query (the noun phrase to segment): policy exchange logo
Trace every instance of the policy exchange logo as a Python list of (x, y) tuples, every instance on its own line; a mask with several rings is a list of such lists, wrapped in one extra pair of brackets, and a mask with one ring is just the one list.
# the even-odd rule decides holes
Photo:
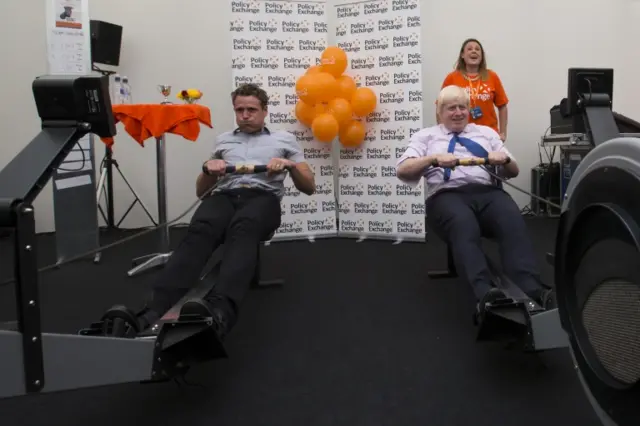
[(276, 232), (276, 234), (283, 234), (288, 233), (299, 234), (304, 232), (303, 223), (303, 219), (295, 219), (291, 221), (283, 221), (280, 226)]
[(356, 148), (341, 148), (340, 151), (340, 159), (343, 160), (358, 160), (362, 159), (364, 155), (363, 153), (363, 149), (360, 147)]
[(349, 53), (356, 53), (360, 51), (361, 49), (361, 44), (360, 40), (354, 40), (352, 41), (347, 41), (337, 42), (338, 46), (346, 52)]
[(355, 184), (340, 183), (340, 196), (348, 196), (361, 197), (365, 194), (365, 190), (363, 182), (359, 182)]
[(260, 87), (264, 86), (264, 76), (261, 74), (254, 74), (256, 75), (236, 76), (234, 78), (235, 86), (238, 87), (244, 84), (254, 84)]
[(276, 92), (269, 96), (269, 100), (268, 105), (272, 107), (275, 107), (280, 105), (281, 103), (281, 97), (280, 93)]
[(384, 220), (368, 220), (368, 232), (381, 233), (388, 234), (393, 233), (393, 223), (391, 219)]
[(246, 25), (244, 21), (245, 20), (238, 18), (235, 19), (230, 21), (230, 31), (233, 32), (243, 32), (245, 29)]
[(390, 197), (393, 193), (393, 185), (388, 182), (387, 183), (381, 184), (376, 183), (374, 184), (368, 184), (367, 189), (367, 193), (369, 196), (373, 196)]
[(250, 67), (253, 69), (262, 69), (273, 70), (279, 68), (279, 57), (274, 55), (268, 57), (251, 57), (250, 62)]
[(232, 13), (241, 13), (256, 14), (260, 13), (259, 1), (253, 0), (247, 1), (245, 0), (235, 0), (231, 2), (232, 9)]
[(359, 219), (355, 220), (351, 219), (340, 219), (340, 230), (344, 232), (365, 232), (365, 223), (364, 219)]
[(388, 0), (380, 0), (371, 2), (367, 3), (364, 3), (364, 11), (365, 15), (379, 14), (383, 14), (388, 13), (389, 9), (389, 4)]

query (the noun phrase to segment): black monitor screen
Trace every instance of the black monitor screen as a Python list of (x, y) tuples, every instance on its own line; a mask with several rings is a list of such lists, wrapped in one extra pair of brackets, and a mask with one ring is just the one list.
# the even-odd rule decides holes
[(590, 94), (607, 94), (612, 102), (613, 100), (613, 84), (614, 70), (607, 68), (570, 68), (568, 74), (568, 106), (570, 115), (575, 115), (579, 113), (580, 109), (577, 102), (584, 97), (587, 101)]

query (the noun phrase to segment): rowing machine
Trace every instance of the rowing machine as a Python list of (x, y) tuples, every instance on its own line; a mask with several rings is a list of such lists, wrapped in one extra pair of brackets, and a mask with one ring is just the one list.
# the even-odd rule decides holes
[[(477, 341), (506, 341), (512, 344), (519, 344), (526, 352), (534, 352), (565, 347), (567, 346), (567, 338), (560, 325), (557, 309), (547, 309), (553, 304), (553, 300), (544, 300), (541, 305), (529, 297), (514, 283), (502, 273), (501, 269), (485, 252), (485, 258), (492, 277), (492, 286), (501, 290), (508, 297), (487, 304), (480, 315), (473, 314), (474, 324), (478, 326)], [(427, 274), (431, 279), (453, 278), (458, 276), (452, 252), (447, 245), (447, 269), (443, 271), (431, 271)], [(485, 166), (490, 164), (488, 159), (482, 158), (464, 158), (455, 160), (455, 166)], [(431, 166), (440, 167), (438, 161), (434, 160)], [(492, 235), (484, 234), (484, 238), (491, 240)], [(510, 163), (510, 158), (506, 158), (505, 164)]]
[[(181, 322), (179, 333), (162, 332), (156, 335), (132, 338), (109, 337), (86, 334), (68, 334), (42, 333), (41, 326), (35, 224), (33, 202), (52, 177), (54, 171), (83, 136), (90, 132), (102, 137), (114, 137), (116, 132), (106, 77), (92, 76), (42, 76), (33, 81), (33, 93), (42, 125), (40, 133), (0, 171), (0, 228), (12, 230), (15, 244), (15, 291), (18, 316), (16, 329), (0, 330), (0, 345), (3, 349), (0, 361), (0, 398), (4, 398), (134, 382), (156, 381), (184, 371), (189, 362), (200, 362), (199, 356), (212, 357), (223, 355), (221, 346), (216, 347), (216, 339), (211, 339), (208, 348), (183, 353), (185, 334), (202, 335), (207, 321)], [(112, 310), (105, 317), (116, 329), (132, 322), (130, 313), (126, 308)], [(238, 167), (242, 172), (252, 167), (256, 171), (263, 170), (259, 166)], [(69, 362), (69, 353), (73, 353), (73, 362)]]
[[(182, 305), (191, 300), (205, 298), (215, 287), (224, 251), (224, 244), (213, 253), (199, 280), (182, 298), (148, 329), (140, 331), (135, 313), (122, 305), (112, 307), (105, 313), (100, 321), (92, 324), (89, 328), (80, 331), (81, 335), (120, 337), (155, 340), (154, 362), (152, 378), (146, 382), (166, 381), (183, 372), (195, 364), (227, 357), (227, 353), (216, 332), (213, 317), (197, 317), (181, 315)], [(251, 174), (268, 172), (268, 165), (239, 164), (226, 166), (225, 174)], [(282, 279), (264, 281), (260, 279), (260, 260), (258, 255), (254, 278), (251, 284), (251, 288), (261, 288), (285, 285)], [(260, 242), (260, 245), (272, 240), (274, 232)], [(284, 173), (290, 169), (285, 167), (280, 173)]]

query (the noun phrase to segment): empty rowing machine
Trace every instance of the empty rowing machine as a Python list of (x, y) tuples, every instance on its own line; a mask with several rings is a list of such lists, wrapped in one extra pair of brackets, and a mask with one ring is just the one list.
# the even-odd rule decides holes
[[(3, 349), (0, 365), (0, 398), (145, 380), (151, 376), (154, 348), (154, 341), (106, 338), (42, 333), (40, 311), (42, 302), (39, 297), (34, 214), (33, 202), (76, 143), (87, 133), (94, 133), (101, 137), (113, 137), (116, 131), (109, 98), (108, 78), (100, 76), (42, 76), (33, 81), (33, 91), (42, 126), (41, 132), (0, 171), (0, 227), (14, 229), (17, 319), (18, 331), (0, 331), (0, 345)], [(73, 353), (73, 362), (69, 362), (69, 353)]]
[(568, 186), (561, 212), (554, 257), (557, 300), (562, 325), (569, 337), (569, 346), (573, 362), (587, 396), (603, 424), (620, 426), (637, 425), (640, 413), (637, 402), (640, 398), (640, 213), (638, 202), (640, 195), (640, 139), (620, 136), (612, 111), (613, 69), (570, 69), (568, 77), (568, 103), (574, 126), (582, 126), (594, 146), (577, 167)]

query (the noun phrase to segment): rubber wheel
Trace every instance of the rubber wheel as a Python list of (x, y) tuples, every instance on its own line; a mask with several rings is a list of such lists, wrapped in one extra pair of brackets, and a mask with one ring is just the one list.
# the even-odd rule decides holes
[(137, 317), (133, 311), (122, 305), (116, 305), (109, 309), (101, 318), (102, 328), (102, 333), (104, 336), (125, 338), (136, 336), (140, 330), (140, 326)]

